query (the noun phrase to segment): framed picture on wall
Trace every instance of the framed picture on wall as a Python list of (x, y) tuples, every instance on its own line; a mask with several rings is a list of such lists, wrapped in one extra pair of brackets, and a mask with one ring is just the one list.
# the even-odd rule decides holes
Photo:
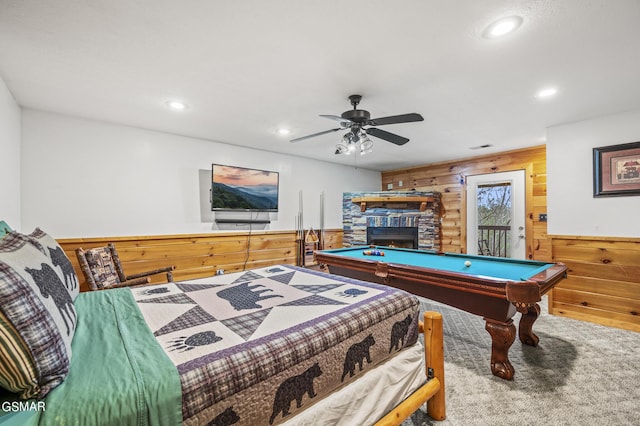
[(628, 143), (603, 147), (593, 148), (594, 197), (617, 196), (627, 196), (640, 195), (640, 142)]

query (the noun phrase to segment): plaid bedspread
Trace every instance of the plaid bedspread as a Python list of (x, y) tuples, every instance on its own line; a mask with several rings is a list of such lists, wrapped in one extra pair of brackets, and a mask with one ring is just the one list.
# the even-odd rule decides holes
[(191, 281), (132, 289), (136, 302), (159, 343), (179, 371), (183, 394), (183, 420), (185, 424), (238, 425), (256, 425), (277, 424), (311, 405), (317, 400), (353, 380), (417, 340), (419, 302), (414, 296), (396, 289), (295, 267), (282, 265)]

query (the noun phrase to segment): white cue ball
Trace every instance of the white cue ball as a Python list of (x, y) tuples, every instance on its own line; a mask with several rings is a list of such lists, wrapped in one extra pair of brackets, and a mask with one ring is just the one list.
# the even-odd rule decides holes
[(466, 261), (465, 260), (464, 265), (467, 267), (471, 266), (471, 261)]

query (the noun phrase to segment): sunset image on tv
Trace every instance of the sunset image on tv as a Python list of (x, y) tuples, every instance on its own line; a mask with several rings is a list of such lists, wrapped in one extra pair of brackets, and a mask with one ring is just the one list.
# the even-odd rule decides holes
[(278, 211), (278, 183), (279, 176), (277, 172), (222, 165), (212, 164), (212, 210), (245, 210)]

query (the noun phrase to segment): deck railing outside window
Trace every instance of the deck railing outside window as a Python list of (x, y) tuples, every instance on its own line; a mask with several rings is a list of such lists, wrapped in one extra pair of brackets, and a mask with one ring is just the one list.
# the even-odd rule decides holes
[(484, 225), (480, 225), (478, 228), (478, 254), (487, 256), (510, 257), (510, 237), (509, 235), (511, 228), (510, 226)]

